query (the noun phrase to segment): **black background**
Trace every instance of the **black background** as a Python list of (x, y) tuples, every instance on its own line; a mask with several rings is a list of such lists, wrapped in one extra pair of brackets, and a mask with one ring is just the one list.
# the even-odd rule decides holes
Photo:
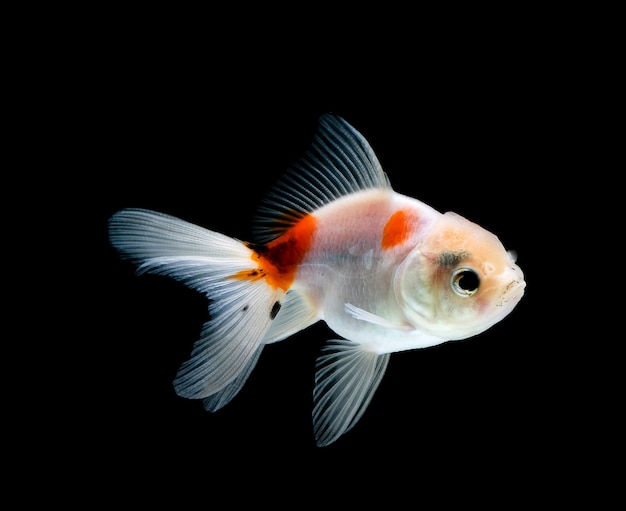
[[(339, 489), (360, 495), (377, 492), (403, 500), (419, 490), (441, 499), (498, 500), (494, 487), (506, 502), (534, 502), (568, 464), (576, 464), (583, 448), (571, 449), (570, 418), (587, 416), (579, 400), (583, 391), (569, 379), (569, 357), (578, 350), (559, 327), (573, 314), (558, 307), (562, 287), (576, 284), (553, 277), (561, 266), (563, 214), (554, 197), (579, 197), (567, 188), (572, 163), (586, 157), (574, 134), (584, 112), (575, 107), (571, 63), (576, 55), (545, 34), (540, 41), (521, 28), (507, 35), (507, 29), (453, 39), (416, 37), (382, 49), (373, 35), (366, 45), (338, 37), (335, 25), (327, 21), (303, 37), (308, 44), (289, 49), (293, 29), (241, 39), (241, 32), (218, 35), (208, 28), (164, 21), (155, 24), (139, 18), (79, 29), (51, 48), (41, 45), (36, 51), (40, 64), (31, 95), (38, 106), (36, 130), (51, 137), (40, 149), (50, 165), (40, 183), (63, 191), (50, 195), (56, 212), (41, 219), (54, 235), (56, 253), (67, 264), (56, 273), (66, 294), (47, 298), (50, 307), (59, 308), (60, 343), (43, 343), (50, 388), (36, 390), (46, 426), (34, 423), (43, 448), (39, 469), (45, 475), (56, 471), (62, 459), (72, 469), (59, 493), (78, 483), (93, 496), (117, 500), (126, 492), (138, 497), (194, 494), (211, 498), (232, 483), (228, 499), (246, 499), (250, 482), (263, 481), (262, 501), (282, 502), (290, 490), (300, 489), (298, 504)], [(245, 387), (231, 403), (214, 415), (203, 410), (201, 402), (176, 397), (171, 383), (180, 364), (186, 360), (207, 316), (206, 298), (164, 277), (135, 276), (129, 263), (120, 260), (107, 242), (106, 220), (121, 207), (141, 207), (161, 211), (241, 239), (249, 238), (250, 220), (261, 197), (286, 168), (305, 152), (324, 112), (341, 115), (369, 140), (396, 191), (420, 199), (440, 211), (454, 211), (496, 233), (507, 248), (516, 250), (527, 281), (526, 295), (509, 317), (477, 337), (424, 350), (393, 354), (387, 372), (366, 413), (354, 429), (326, 448), (315, 447), (311, 421), (314, 362), (324, 341), (334, 335), (321, 323), (266, 349)]]

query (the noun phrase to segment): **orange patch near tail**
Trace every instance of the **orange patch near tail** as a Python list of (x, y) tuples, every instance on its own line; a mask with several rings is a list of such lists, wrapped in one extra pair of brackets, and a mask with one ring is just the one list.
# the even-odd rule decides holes
[(389, 249), (406, 241), (410, 237), (412, 227), (417, 222), (417, 218), (413, 212), (404, 210), (399, 210), (392, 214), (383, 229), (381, 245), (383, 249)]
[(298, 266), (308, 251), (312, 243), (317, 224), (316, 218), (312, 215), (307, 215), (302, 218), (282, 235), (265, 246), (256, 249), (252, 256), (253, 260), (258, 261), (258, 268), (240, 272), (233, 277), (243, 280), (257, 280), (264, 277), (268, 284), (275, 288), (279, 288), (285, 291), (289, 289), (293, 281)]

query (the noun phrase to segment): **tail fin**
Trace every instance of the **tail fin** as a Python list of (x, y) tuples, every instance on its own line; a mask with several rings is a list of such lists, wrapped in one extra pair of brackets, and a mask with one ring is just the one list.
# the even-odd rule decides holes
[(242, 387), (259, 357), (267, 330), (276, 316), (285, 293), (282, 289), (269, 286), (264, 279), (242, 279), (235, 276), (251, 273), (258, 265), (253, 259), (253, 250), (240, 241), (170, 216), (142, 209), (123, 209), (109, 219), (110, 242), (119, 252), (122, 257), (130, 260), (138, 266), (138, 273), (146, 272), (169, 276), (210, 297), (209, 312), (211, 319), (203, 326), (200, 338), (194, 345), (189, 360), (183, 363), (174, 381), (175, 391), (182, 397), (205, 400), (205, 407), (211, 412), (225, 405)]

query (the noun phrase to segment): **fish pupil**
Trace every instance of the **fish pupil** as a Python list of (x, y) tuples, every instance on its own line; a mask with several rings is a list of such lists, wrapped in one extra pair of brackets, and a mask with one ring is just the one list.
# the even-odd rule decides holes
[(472, 271), (464, 271), (459, 277), (457, 283), (460, 288), (466, 291), (473, 291), (477, 289), (479, 285), (479, 279), (476, 273)]

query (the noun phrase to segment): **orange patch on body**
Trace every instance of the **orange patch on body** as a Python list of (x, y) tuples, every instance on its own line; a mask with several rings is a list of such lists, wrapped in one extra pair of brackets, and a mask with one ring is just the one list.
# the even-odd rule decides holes
[(392, 214), (383, 229), (381, 245), (383, 249), (389, 249), (404, 242), (410, 237), (413, 227), (417, 221), (417, 218), (414, 212), (403, 210), (399, 210)]
[(281, 236), (253, 252), (252, 259), (258, 262), (258, 268), (239, 272), (233, 277), (242, 280), (257, 280), (264, 277), (270, 286), (287, 291), (293, 282), (297, 268), (310, 248), (317, 223), (316, 217), (307, 214)]

